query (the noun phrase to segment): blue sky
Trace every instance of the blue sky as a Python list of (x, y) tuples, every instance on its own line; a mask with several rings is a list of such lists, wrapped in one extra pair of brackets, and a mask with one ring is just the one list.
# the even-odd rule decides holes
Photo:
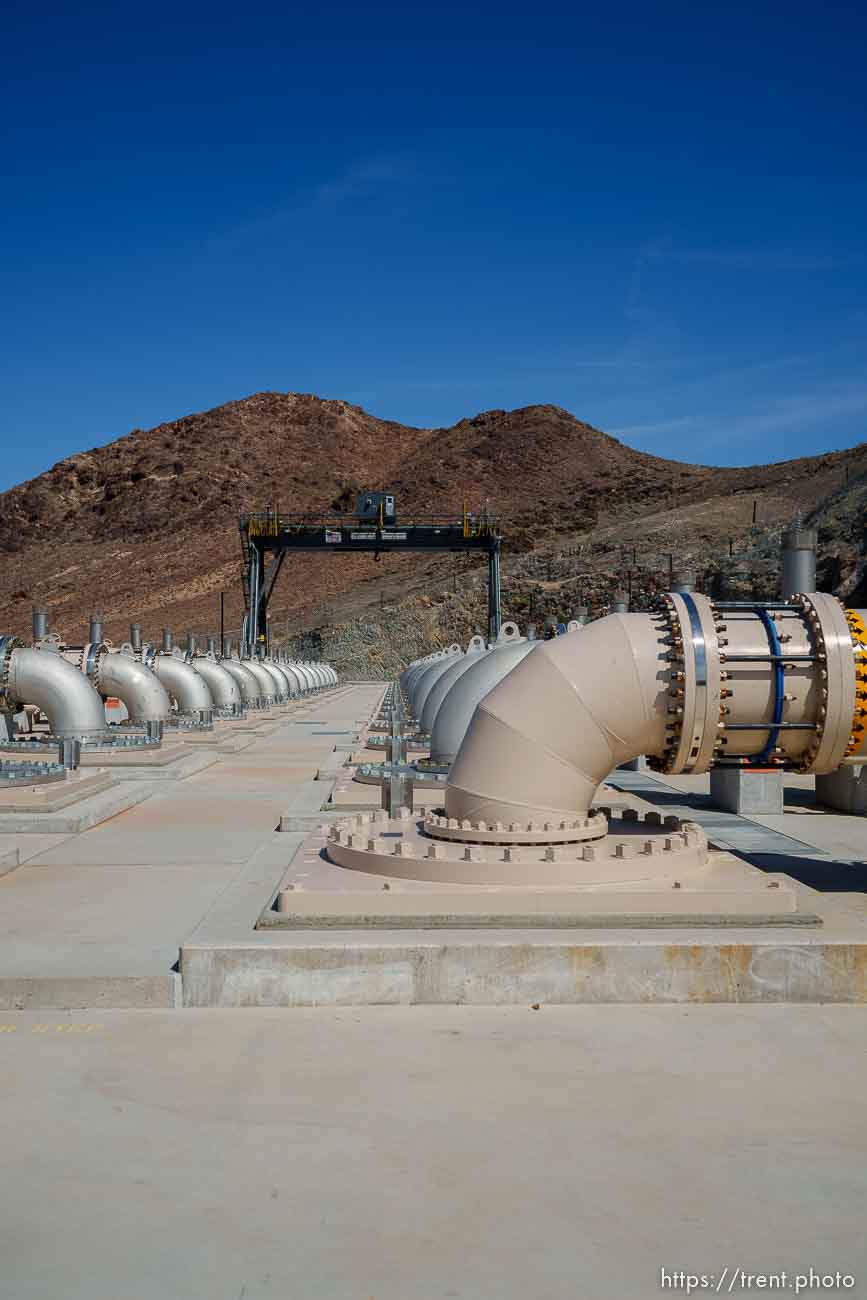
[(263, 389), (306, 391), (357, 402), (376, 414), (427, 427), (488, 408), (554, 402), (639, 448), (684, 459), (727, 464), (782, 459), (867, 439), (867, 94), (864, 74), (867, 14), (862, 4), (674, 4), (435, 4), (87, 4), (8, 7), (3, 42), (0, 368), (2, 381), (0, 488), (35, 474), (74, 451)]

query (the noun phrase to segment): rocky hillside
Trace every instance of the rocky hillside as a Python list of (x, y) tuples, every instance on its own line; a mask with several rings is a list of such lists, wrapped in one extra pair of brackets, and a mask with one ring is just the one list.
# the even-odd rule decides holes
[[(2, 495), (0, 526), (2, 630), (27, 634), (33, 602), (47, 604), (55, 630), (76, 636), (92, 608), (105, 613), (109, 634), (119, 639), (133, 617), (153, 636), (163, 624), (204, 633), (217, 625), (220, 590), (226, 591), (226, 628), (237, 630), (241, 616), (237, 513), (273, 505), (287, 511), (350, 509), (358, 487), (394, 488), (401, 513), (459, 512), (464, 499), (476, 508), (487, 501), (502, 517), (505, 536), (504, 609), (523, 618), (567, 609), (584, 599), (603, 604), (614, 586), (630, 584), (636, 595), (666, 581), (669, 566), (691, 565), (707, 578), (725, 570), (740, 587), (772, 583), (779, 529), (799, 513), (821, 528), (823, 576), (846, 596), (864, 584), (867, 447), (767, 466), (721, 469), (669, 461), (638, 452), (554, 406), (485, 412), (446, 429), (418, 429), (377, 419), (354, 405), (307, 395), (264, 393), (145, 431), (137, 429), (107, 446), (67, 458), (39, 477)], [(419, 641), (449, 639), (478, 619), (480, 571), (462, 557), (308, 557), (285, 566), (270, 606), (278, 636), (324, 629), (326, 640), (358, 625), (362, 641), (406, 617), (418, 623)], [(360, 642), (345, 654), (347, 666), (384, 671)]]

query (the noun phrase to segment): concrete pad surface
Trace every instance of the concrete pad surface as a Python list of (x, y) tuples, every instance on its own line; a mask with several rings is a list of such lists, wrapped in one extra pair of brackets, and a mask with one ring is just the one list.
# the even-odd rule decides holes
[[(33, 869), (51, 866), (78, 867), (82, 866), (137, 867), (184, 865), (209, 865), (215, 862), (243, 864), (268, 835), (270, 831), (232, 830), (223, 826), (195, 829), (147, 830), (106, 828), (101, 834), (83, 835), (46, 852), (31, 860)], [(171, 908), (171, 898), (165, 900), (167, 913)]]
[(4, 1014), (0, 1046), (4, 1066), (3, 1295), (10, 1300), (278, 1300), (641, 1300), (661, 1294), (660, 1269), (722, 1275), (723, 1270), (854, 1273), (856, 1288), (830, 1294), (864, 1295), (867, 1268), (863, 1210), (867, 1190), (867, 1096), (861, 1084), (867, 1046), (867, 1015), (855, 1008), (541, 1008), (518, 1007), (222, 1013), (140, 1011), (63, 1015)]
[(177, 961), (179, 944), (207, 913), (214, 900), (238, 876), (239, 866), (225, 862), (206, 866), (151, 867), (146, 871), (100, 866), (41, 866), (26, 862), (10, 875), (0, 878), (0, 987), (5, 978), (66, 977), (166, 975)]

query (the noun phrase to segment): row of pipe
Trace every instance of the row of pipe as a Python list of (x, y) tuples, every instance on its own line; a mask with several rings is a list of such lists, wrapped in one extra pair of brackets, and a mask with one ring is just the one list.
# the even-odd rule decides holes
[(102, 618), (92, 615), (86, 643), (71, 645), (49, 631), (46, 611), (34, 610), (32, 646), (12, 636), (0, 636), (0, 712), (9, 718), (29, 706), (46, 714), (52, 737), (94, 743), (110, 734), (104, 702), (115, 697), (125, 705), (131, 725), (144, 727), (151, 737), (159, 738), (164, 725), (177, 717), (193, 725), (211, 726), (214, 718), (242, 718), (248, 709), (266, 709), (333, 688), (339, 682), (335, 669), (323, 662), (297, 662), (281, 651), (253, 659), (240, 659), (226, 639), (219, 654), (216, 637), (207, 638), (207, 649), (200, 649), (191, 633), (185, 650), (175, 646), (170, 629), (164, 630), (160, 647), (143, 641), (140, 624), (131, 624), (130, 639), (117, 648), (105, 639)]
[(794, 770), (822, 775), (846, 765), (867, 763), (867, 610), (846, 610), (835, 597), (815, 592), (790, 593), (780, 602), (716, 602), (681, 583), (649, 613), (615, 613), (545, 642), (526, 639), (508, 623), (499, 641), (487, 647), (476, 637), (464, 653), (457, 646), (411, 663), (399, 679), (408, 710), (421, 730), (430, 736), (430, 763), (451, 765), (444, 799), (447, 815), (472, 823), (529, 822), (585, 813), (600, 783), (615, 767), (646, 754), (652, 769), (667, 773), (702, 773), (717, 765)]

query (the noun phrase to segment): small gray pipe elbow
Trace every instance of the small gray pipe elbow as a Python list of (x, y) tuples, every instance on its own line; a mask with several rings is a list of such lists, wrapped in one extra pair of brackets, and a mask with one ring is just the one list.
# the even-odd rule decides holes
[(102, 652), (97, 659), (94, 684), (103, 698), (116, 697), (126, 706), (130, 721), (138, 723), (166, 721), (171, 715), (171, 701), (168, 693), (156, 674), (142, 663), (129, 655), (116, 652)]
[(171, 654), (160, 653), (154, 659), (153, 669), (177, 705), (180, 713), (207, 713), (213, 711), (214, 703), (209, 687), (203, 677), (189, 664)]

